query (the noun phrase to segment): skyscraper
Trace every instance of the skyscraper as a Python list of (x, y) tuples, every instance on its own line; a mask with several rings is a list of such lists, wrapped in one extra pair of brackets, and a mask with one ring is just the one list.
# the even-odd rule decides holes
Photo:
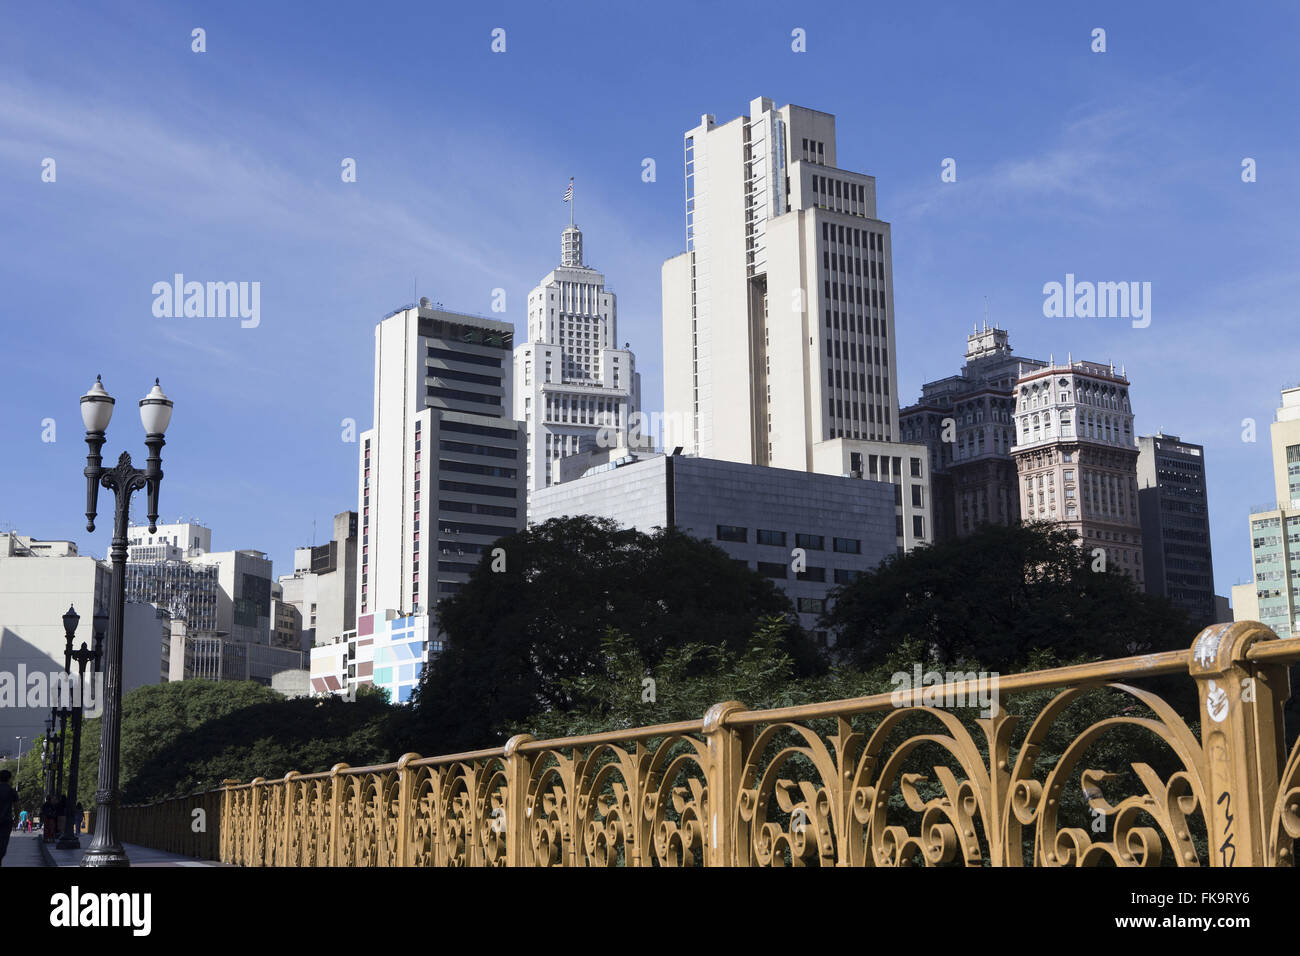
[(1081, 546), (1090, 552), (1103, 549), (1107, 566), (1123, 572), (1144, 588), (1142, 537), (1138, 511), (1136, 455), (1128, 379), (1111, 366), (1081, 361), (1069, 361), (1026, 372), (1016, 381), (1015, 444), (1011, 450), (1020, 481), (1021, 511), (1024, 520), (1047, 520), (1074, 531)]
[(875, 177), (836, 168), (835, 118), (830, 114), (760, 98), (751, 102), (749, 114), (719, 126), (710, 114), (684, 136), (686, 251), (663, 264), (665, 410), (675, 443), (702, 457), (812, 471), (815, 444), (837, 438), (894, 441), (898, 438), (890, 226), (876, 217)]
[(748, 464), (887, 481), (896, 485), (897, 548), (905, 550), (931, 541), (928, 456), (923, 446), (899, 444), (890, 226), (876, 217), (875, 177), (836, 167), (835, 118), (829, 114), (762, 98), (751, 101), (749, 114), (719, 126), (709, 114), (684, 139), (686, 251), (664, 263), (662, 271), (666, 448), (680, 445), (687, 454)]
[(1182, 441), (1178, 436), (1160, 434), (1138, 437), (1138, 492), (1147, 592), (1166, 597), (1176, 606), (1186, 611), (1197, 630), (1216, 621), (1216, 613), (1204, 453), (1203, 446)]
[(1249, 520), (1252, 544), (1253, 582), (1232, 587), (1234, 620), (1259, 620), (1284, 638), (1300, 632), (1300, 386), (1282, 390), (1282, 401), (1270, 429), (1275, 488), (1275, 496), (1271, 506), (1252, 509)]
[(528, 342), (514, 350), (514, 417), (526, 426), (526, 487), (529, 492), (552, 484), (551, 463), (561, 457), (587, 451), (602, 443), (627, 444), (627, 431), (633, 414), (640, 410), (640, 379), (632, 350), (618, 347), (616, 295), (606, 288), (604, 275), (584, 263), (582, 232), (572, 224), (563, 231), (561, 263), (532, 290), (528, 299)]
[(360, 435), (358, 490), (361, 540), (356, 605), (358, 638), (372, 634), (377, 614), (426, 614), (440, 598), (456, 593), (482, 554), (495, 540), (524, 527), (523, 426), (511, 418), (513, 325), (509, 323), (446, 311), (422, 298), (419, 304), (396, 310), (378, 324), (375, 331), (374, 426)]
[(985, 325), (968, 334), (964, 365), (959, 374), (923, 384), (921, 400), (899, 412), (901, 437), (906, 441), (924, 443), (929, 449), (935, 532), (937, 539), (965, 536), (982, 523), (1011, 524), (1020, 519), (1018, 477), (1010, 450), (1015, 441), (1013, 421), (1016, 382), (1024, 372), (1046, 366), (1044, 361), (1013, 356), (1007, 330)]

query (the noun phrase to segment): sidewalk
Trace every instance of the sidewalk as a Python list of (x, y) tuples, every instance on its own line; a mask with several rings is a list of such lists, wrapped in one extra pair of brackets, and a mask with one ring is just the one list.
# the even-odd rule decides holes
[(3, 867), (38, 867), (48, 865), (40, 851), (40, 845), (41, 835), (37, 832), (26, 833), (19, 831), (14, 831), (11, 835), (6, 854), (3, 861)]
[[(123, 847), (132, 867), (219, 867), (227, 864), (193, 858), (132, 844), (126, 843)], [(81, 859), (92, 838), (92, 834), (81, 834), (81, 850), (59, 850), (52, 844), (45, 844), (35, 840), (36, 851), (41, 858), (38, 862), (19, 865), (40, 865), (64, 867), (79, 867)], [(11, 839), (10, 852), (11, 857), (15, 840)]]

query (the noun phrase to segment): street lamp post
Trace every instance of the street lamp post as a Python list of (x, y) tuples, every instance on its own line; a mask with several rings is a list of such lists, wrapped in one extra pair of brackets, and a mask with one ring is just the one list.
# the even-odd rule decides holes
[(17, 768), (15, 772), (16, 778), (21, 772), (22, 742), (25, 738), (25, 736), (16, 736), (16, 740), (18, 741), (17, 758)]
[(63, 772), (65, 760), (65, 738), (68, 720), (72, 712), (70, 707), (55, 707), (53, 713), (58, 721), (58, 729), (55, 746), (55, 784), (54, 795), (56, 804), (64, 792), (63, 787), (64, 781)]
[(52, 745), (52, 736), (54, 720), (52, 711), (44, 720), (45, 730), (42, 751), (42, 769), (44, 789), (44, 793), (47, 800), (52, 796), (53, 750)]
[(87, 480), (87, 530), (93, 532), (100, 484), (114, 492), (116, 508), (111, 551), (112, 575), (111, 579), (109, 625), (104, 666), (105, 685), (96, 800), (95, 833), (80, 865), (91, 867), (121, 867), (131, 865), (115, 832), (115, 811), (119, 796), (119, 749), (120, 745), (125, 579), (130, 500), (134, 491), (146, 489), (150, 533), (157, 529), (159, 483), (162, 479), (161, 456), (165, 432), (171, 417), (173, 403), (164, 395), (156, 378), (154, 389), (139, 403), (149, 453), (144, 470), (133, 467), (129, 453), (123, 452), (114, 468), (103, 469), (101, 452), (115, 400), (108, 395), (99, 378), (81, 400), (81, 411), (89, 450), (84, 474)]
[(72, 606), (63, 617), (66, 641), (65, 656), (65, 672), (70, 673), (71, 662), (75, 659), (79, 666), (77, 690), (73, 708), (73, 741), (69, 775), (66, 823), (56, 849), (80, 849), (78, 830), (80, 815), (77, 811), (78, 798), (81, 733), (86, 689), (85, 676), (87, 664), (93, 663), (92, 676), (97, 671), (101, 655), (100, 636), (96, 633), (94, 650), (89, 650), (84, 640), (79, 650), (73, 650), (73, 640), (79, 617)]

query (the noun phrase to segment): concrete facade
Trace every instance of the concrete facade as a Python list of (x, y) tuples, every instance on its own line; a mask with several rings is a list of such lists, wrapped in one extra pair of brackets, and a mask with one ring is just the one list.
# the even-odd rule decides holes
[(247, 644), (268, 644), (274, 628), (272, 613), (272, 563), (265, 553), (254, 550), (231, 551), (203, 553), (187, 558), (189, 562), (199, 566), (216, 567), (219, 587), (216, 620), (216, 632), (234, 641)]
[[(791, 597), (803, 626), (823, 639), (817, 623), (831, 589), (874, 567), (897, 550), (894, 490), (886, 483), (687, 456), (642, 455), (607, 464), (582, 477), (535, 492), (529, 521), (539, 523), (556, 517), (586, 515), (611, 518), (620, 525), (648, 532), (657, 527), (674, 526), (691, 535), (714, 543), (731, 556), (769, 579)], [(796, 549), (802, 549), (805, 571), (795, 571)]]
[(332, 540), (322, 545), (294, 550), (294, 573), (279, 577), (283, 600), (297, 608), (301, 621), (303, 642), (308, 647), (320, 640), (329, 641), (356, 627), (357, 574), (358, 566), (358, 512), (346, 511), (335, 515)]
[(150, 532), (147, 525), (128, 527), (128, 562), (139, 563), (179, 560), (211, 551), (211, 530), (197, 522), (189, 521), (179, 521), (171, 524), (158, 524), (155, 532)]
[(419, 305), (399, 309), (378, 323), (375, 331), (374, 426), (360, 435), (358, 494), (361, 539), (356, 603), (357, 631), (368, 636), (386, 613), (427, 614), (442, 597), (456, 593), (484, 550), (501, 537), (525, 526), (524, 427), (509, 416), (513, 403), (513, 327), (510, 323), (446, 311), (422, 299)]
[[(111, 574), (108, 564), (89, 556), (81, 556), (72, 542), (48, 542), (13, 533), (0, 533), (0, 751), (11, 752), (17, 735), (26, 738), (25, 748), (43, 728), (49, 708), (29, 708), (24, 701), (6, 699), (7, 694), (18, 694), (17, 676), (21, 674), (63, 672), (66, 643), (61, 616), (72, 606), (81, 615), (74, 643), (93, 646), (93, 634), (106, 630)], [(163, 680), (164, 645), (167, 640), (166, 623), (149, 604), (127, 603), (124, 609), (123, 692)]]
[(898, 438), (898, 421), (890, 226), (876, 217), (875, 178), (837, 168), (834, 116), (761, 98), (751, 102), (748, 115), (719, 126), (710, 114), (685, 135), (686, 252), (667, 261), (662, 271), (665, 414), (671, 428), (663, 443), (707, 458), (812, 472), (815, 444), (837, 438), (892, 442)]

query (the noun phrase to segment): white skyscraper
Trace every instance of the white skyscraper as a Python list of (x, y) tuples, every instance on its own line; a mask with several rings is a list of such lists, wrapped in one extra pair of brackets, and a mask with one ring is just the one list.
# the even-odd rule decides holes
[(897, 436), (890, 225), (876, 218), (875, 178), (836, 168), (835, 117), (791, 104), (775, 110), (770, 99), (753, 100), (749, 115), (719, 126), (709, 114), (685, 138), (687, 252), (666, 262), (663, 269), (665, 403), (671, 421), (684, 421), (683, 445), (703, 456), (813, 471), (813, 444), (837, 438), (893, 441)]
[(876, 217), (875, 177), (836, 168), (835, 118), (830, 114), (760, 98), (751, 102), (749, 114), (719, 126), (710, 114), (684, 136), (687, 251), (665, 263), (662, 271), (666, 445), (679, 444), (689, 454), (751, 464), (886, 480), (898, 486), (898, 546), (905, 550), (932, 540), (928, 491), (929, 456), (923, 446), (899, 444), (890, 226)]
[(529, 492), (552, 484), (552, 461), (613, 442), (626, 445), (629, 420), (640, 408), (640, 381), (632, 351), (618, 345), (616, 296), (606, 288), (604, 275), (583, 263), (582, 232), (572, 224), (563, 231), (561, 263), (534, 288), (528, 298), (528, 342), (514, 350), (515, 384), (514, 417), (526, 424), (526, 483)]
[(378, 324), (375, 331), (374, 426), (359, 436), (359, 553), (356, 608), (358, 637), (365, 638), (388, 613), (426, 614), (440, 599), (457, 591), (490, 543), (523, 527), (525, 519), (521, 425), (511, 418), (513, 324), (444, 310), (422, 299), (419, 305), (399, 309)]

